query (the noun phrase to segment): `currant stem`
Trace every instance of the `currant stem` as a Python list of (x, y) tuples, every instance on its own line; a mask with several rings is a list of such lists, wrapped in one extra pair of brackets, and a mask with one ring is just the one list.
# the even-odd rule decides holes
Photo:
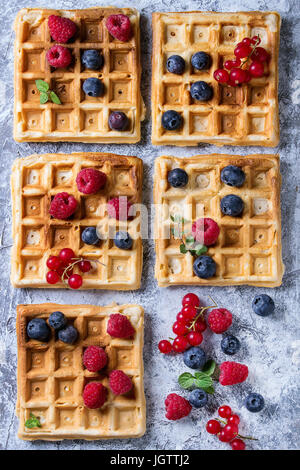
[[(260, 440), (251, 436), (244, 436), (238, 433), (234, 438), (238, 438), (237, 437), (242, 439), (249, 440), (253, 440), (257, 441)], [(222, 420), (219, 418), (214, 418), (222, 424), (226, 425), (227, 423), (226, 421)]]

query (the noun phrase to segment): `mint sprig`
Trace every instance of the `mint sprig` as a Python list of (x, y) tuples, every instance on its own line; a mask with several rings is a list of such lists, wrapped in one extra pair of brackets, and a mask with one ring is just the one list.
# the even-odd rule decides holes
[(215, 361), (209, 360), (204, 366), (202, 371), (197, 372), (196, 371), (194, 375), (189, 372), (185, 372), (179, 376), (178, 381), (179, 385), (184, 389), (188, 389), (194, 386), (203, 390), (210, 394), (214, 394), (213, 380), (211, 376), (213, 375), (216, 365)]
[(58, 104), (62, 104), (60, 99), (56, 93), (52, 90), (48, 89), (50, 88), (48, 83), (43, 80), (39, 79), (35, 81), (36, 85), (37, 88), (40, 93), (40, 103), (43, 104), (47, 103), (50, 99), (53, 103)]
[(31, 411), (30, 413), (30, 418), (25, 421), (25, 427), (26, 427), (30, 429), (38, 427), (42, 427), (40, 422), (39, 418), (35, 416)]
[(182, 216), (178, 215), (170, 216), (173, 223), (178, 225), (175, 227), (171, 227), (171, 232), (174, 237), (181, 239), (180, 249), (180, 253), (185, 254), (190, 252), (192, 256), (199, 256), (207, 252), (208, 248), (204, 245), (197, 242), (193, 236), (191, 235), (190, 231), (185, 231), (182, 229), (183, 225), (191, 223), (189, 221), (185, 220)]

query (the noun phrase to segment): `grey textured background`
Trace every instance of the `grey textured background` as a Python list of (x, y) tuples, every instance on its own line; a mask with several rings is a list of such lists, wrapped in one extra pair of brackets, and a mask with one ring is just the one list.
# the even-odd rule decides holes
[[(157, 0), (108, 0), (108, 4), (137, 7), (141, 12), (143, 67), (142, 91), (148, 110), (141, 143), (136, 145), (32, 144), (16, 144), (12, 137), (13, 81), (13, 20), (19, 8), (43, 6), (43, 1), (19, 0), (0, 0), (0, 142), (1, 148), (0, 169), (0, 253), (1, 257), (0, 282), (1, 315), (0, 320), (0, 449), (226, 449), (230, 448), (205, 432), (205, 424), (220, 404), (228, 403), (241, 415), (242, 432), (258, 437), (259, 441), (248, 445), (249, 449), (297, 449), (300, 443), (299, 382), (300, 355), (299, 316), (297, 282), (299, 268), (297, 264), (298, 248), (297, 222), (299, 215), (297, 176), (298, 171), (300, 82), (299, 61), (300, 39), (299, 0), (192, 0), (187, 1)], [(280, 104), (281, 140), (278, 149), (242, 148), (221, 148), (220, 153), (236, 153), (279, 152), (281, 156), (283, 228), (283, 254), (286, 271), (282, 286), (273, 290), (245, 287), (192, 289), (206, 303), (210, 294), (220, 305), (232, 309), (235, 319), (231, 331), (241, 339), (242, 347), (235, 359), (248, 365), (250, 372), (248, 380), (244, 384), (233, 387), (218, 387), (207, 408), (193, 411), (187, 419), (176, 422), (168, 422), (164, 416), (164, 399), (169, 392), (180, 392), (176, 377), (185, 370), (181, 357), (168, 358), (158, 354), (157, 343), (161, 338), (169, 336), (173, 320), (179, 310), (182, 297), (190, 288), (158, 289), (154, 277), (154, 251), (152, 242), (144, 243), (144, 264), (142, 288), (135, 292), (73, 292), (65, 290), (46, 290), (12, 289), (9, 280), (11, 232), (10, 191), (9, 178), (13, 159), (36, 153), (85, 151), (111, 151), (142, 157), (145, 165), (143, 198), (145, 203), (150, 203), (152, 196), (153, 161), (158, 155), (169, 154), (188, 156), (198, 153), (213, 153), (217, 148), (207, 145), (199, 148), (177, 149), (151, 146), (150, 137), (151, 11), (179, 11), (188, 9), (221, 11), (258, 10), (277, 10), (282, 16), (281, 48), (279, 65), (280, 79), (279, 96)], [(61, 443), (23, 442), (16, 437), (18, 422), (14, 412), (16, 395), (16, 357), (15, 306), (20, 303), (36, 303), (54, 301), (61, 303), (83, 303), (106, 304), (112, 301), (140, 303), (146, 310), (145, 337), (145, 389), (147, 401), (147, 432), (143, 438), (134, 440), (100, 442), (66, 441)], [(267, 292), (275, 299), (276, 311), (273, 316), (265, 319), (252, 314), (250, 301), (257, 292)], [(243, 405), (243, 398), (252, 390), (263, 394), (266, 400), (266, 407), (260, 414), (250, 414)], [(221, 362), (228, 358), (220, 350), (220, 337), (206, 332), (203, 345), (210, 356)], [(51, 7), (58, 8), (88, 7), (97, 5), (97, 0), (65, 1), (51, 0)]]

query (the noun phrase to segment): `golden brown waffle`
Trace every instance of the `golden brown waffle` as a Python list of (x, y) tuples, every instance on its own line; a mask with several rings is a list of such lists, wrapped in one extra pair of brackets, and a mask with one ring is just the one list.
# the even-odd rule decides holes
[[(15, 43), (15, 104), (14, 137), (18, 142), (31, 141), (66, 141), (118, 143), (134, 143), (140, 141), (140, 123), (144, 118), (144, 107), (140, 93), (140, 77), (141, 73), (140, 52), (139, 15), (137, 10), (129, 8), (104, 7), (79, 10), (23, 9), (18, 13), (15, 23), (16, 38)], [(75, 62), (66, 69), (53, 69), (46, 60), (46, 51), (54, 45), (48, 27), (48, 17), (53, 14), (70, 18), (78, 27), (78, 33), (74, 41), (64, 45), (70, 48)], [(104, 23), (109, 15), (121, 13), (129, 16), (133, 31), (133, 38), (128, 42), (119, 42), (110, 35)], [(86, 49), (98, 49), (104, 57), (104, 67), (99, 71), (85, 70), (81, 64), (81, 54)], [(50, 102), (41, 105), (35, 83), (37, 78), (47, 82), (60, 98), (63, 104), (59, 105)], [(105, 86), (105, 95), (100, 98), (88, 97), (82, 90), (82, 82), (89, 77), (99, 77)], [(109, 112), (117, 110), (124, 111), (130, 121), (129, 130), (120, 132), (111, 130), (108, 125)]]
[[(222, 13), (193, 11), (195, 12), (153, 13), (152, 130), (152, 143), (156, 145), (176, 145), (180, 146), (195, 145), (202, 142), (218, 145), (248, 145), (277, 146), (279, 138), (278, 98), (277, 94), (278, 82), (278, 61), (280, 18), (277, 12), (248, 12)], [(213, 77), (213, 72), (222, 66), (225, 61), (234, 57), (233, 51), (237, 43), (245, 37), (251, 37), (259, 34), (261, 38), (261, 45), (269, 51), (271, 56), (268, 75), (262, 78), (252, 79), (250, 83), (235, 88), (219, 84)], [(191, 83), (202, 80), (212, 85), (214, 94), (212, 100), (204, 103), (192, 99), (189, 92)], [(161, 124), (162, 113), (170, 109), (179, 112), (183, 118), (183, 127), (177, 131), (165, 131)], [(212, 64), (209, 70), (197, 71), (191, 67), (191, 58), (194, 53), (199, 51), (207, 52), (212, 57)], [(182, 56), (186, 63), (186, 71), (182, 76), (167, 72), (165, 64), (168, 57), (175, 54)]]
[[(146, 413), (143, 383), (143, 337), (144, 311), (140, 305), (120, 305), (114, 304), (104, 307), (89, 305), (63, 305), (47, 303), (38, 305), (18, 305), (17, 311), (18, 377), (18, 391), (16, 413), (20, 420), (18, 437), (27, 440), (97, 439), (120, 438), (136, 438), (144, 434), (146, 423)], [(53, 311), (62, 311), (70, 323), (78, 329), (79, 338), (74, 345), (69, 345), (55, 339), (53, 333), (48, 344), (27, 338), (26, 325), (33, 318), (47, 319)], [(134, 327), (136, 332), (133, 338), (127, 339), (113, 338), (105, 332), (110, 313), (121, 313), (127, 316)], [(90, 345), (96, 345), (105, 348), (108, 358), (108, 364), (104, 371), (97, 373), (90, 372), (85, 369), (82, 362), (83, 351)], [(89, 409), (84, 406), (82, 395), (84, 387), (90, 381), (100, 381), (108, 390), (107, 400), (101, 409)], [(114, 396), (108, 387), (108, 373), (115, 369), (121, 369), (133, 379), (134, 388), (128, 395)], [(25, 428), (25, 423), (31, 413), (40, 418), (41, 428)]]
[[(239, 285), (243, 284), (270, 287), (275, 287), (281, 285), (284, 268), (281, 255), (281, 229), (280, 188), (281, 180), (278, 155), (260, 155), (238, 156), (211, 154), (182, 159), (169, 156), (158, 157), (155, 162), (154, 201), (156, 205), (155, 234), (156, 257), (155, 276), (160, 286), (179, 285)], [(180, 239), (169, 236), (170, 230), (174, 225), (170, 217), (179, 214), (190, 222), (202, 217), (208, 217), (214, 219), (220, 227), (220, 234), (216, 244), (208, 248), (208, 255), (213, 258), (217, 266), (216, 276), (208, 279), (201, 279), (193, 273), (193, 258), (190, 253), (180, 254)], [(227, 194), (236, 194), (242, 198), (245, 207), (241, 217), (224, 216), (220, 209), (220, 200)], [(228, 186), (221, 182), (220, 175), (222, 169), (228, 165), (236, 165), (242, 168), (246, 176), (245, 184), (240, 188)], [(190, 178), (185, 188), (172, 188), (167, 181), (167, 173), (174, 168), (183, 168)]]
[[(102, 289), (131, 290), (140, 288), (142, 264), (142, 242), (139, 229), (140, 223), (140, 213), (136, 210), (136, 216), (126, 222), (108, 218), (105, 203), (112, 197), (125, 196), (133, 203), (139, 204), (141, 200), (142, 178), (143, 164), (139, 158), (123, 156), (106, 153), (74, 153), (69, 155), (63, 154), (34, 155), (16, 160), (13, 166), (11, 179), (12, 195), (13, 235), (14, 243), (11, 259), (11, 282), (16, 287), (67, 287), (62, 281), (52, 286), (46, 282), (47, 267), (46, 262), (50, 255), (57, 255), (62, 248), (68, 247), (73, 249), (76, 255), (92, 260), (92, 270), (83, 274), (83, 284), (81, 289)], [(108, 175), (105, 187), (96, 194), (86, 195), (79, 192), (76, 183), (76, 176), (83, 168), (96, 168)], [(74, 196), (79, 203), (73, 218), (66, 220), (53, 219), (49, 214), (49, 206), (54, 195), (65, 191)], [(112, 238), (115, 224), (117, 230), (127, 230), (134, 240), (132, 250), (121, 250), (115, 246)], [(88, 226), (99, 226), (104, 238), (96, 245), (86, 245), (81, 240), (81, 232)]]

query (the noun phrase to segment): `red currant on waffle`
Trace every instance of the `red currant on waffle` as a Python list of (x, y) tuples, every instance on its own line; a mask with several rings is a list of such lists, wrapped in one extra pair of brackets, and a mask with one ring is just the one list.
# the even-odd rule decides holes
[(261, 39), (257, 36), (253, 36), (252, 40), (251, 38), (251, 42), (254, 46), (255, 44), (258, 45), (261, 43)]
[(269, 61), (270, 57), (269, 53), (263, 48), (261, 47), (256, 47), (251, 56), (252, 61), (265, 62)]
[(60, 276), (59, 275), (56, 271), (51, 270), (47, 272), (46, 276), (46, 280), (48, 284), (55, 284), (60, 280)]
[(250, 46), (242, 43), (239, 43), (234, 50), (234, 54), (236, 57), (240, 59), (245, 58), (249, 56), (252, 50)]
[(230, 80), (236, 84), (240, 84), (244, 82), (246, 77), (245, 71), (243, 69), (239, 68), (233, 68), (230, 73)]
[(245, 37), (247, 38), (245, 38), (242, 40), (242, 44), (244, 44), (248, 46), (250, 46), (252, 42), (251, 43), (251, 38)]
[(73, 274), (69, 277), (68, 282), (68, 284), (70, 288), (75, 289), (79, 289), (81, 286), (83, 281), (81, 276), (77, 274)]
[(64, 263), (63, 264), (67, 265), (71, 262), (72, 258), (75, 258), (75, 254), (73, 250), (69, 248), (64, 248), (60, 251), (59, 256), (60, 260)]
[(161, 340), (158, 345), (159, 351), (164, 354), (168, 354), (171, 353), (172, 349), (172, 346), (170, 342), (166, 340)]
[(50, 256), (47, 261), (46, 264), (49, 269), (52, 270), (56, 271), (57, 270), (61, 267), (62, 263), (58, 256)]
[(254, 77), (258, 78), (263, 76), (264, 74), (264, 66), (262, 62), (257, 62), (255, 61), (250, 65), (249, 70), (250, 74)]
[(218, 69), (213, 73), (215, 80), (216, 80), (221, 83), (227, 83), (229, 79), (229, 75), (227, 71), (223, 69)]
[(237, 58), (234, 60), (229, 60), (224, 63), (224, 67), (228, 70), (231, 70), (232, 68), (239, 67), (241, 63), (241, 60)]
[(91, 270), (91, 264), (90, 262), (86, 260), (83, 260), (78, 263), (78, 266), (81, 272), (87, 272)]

